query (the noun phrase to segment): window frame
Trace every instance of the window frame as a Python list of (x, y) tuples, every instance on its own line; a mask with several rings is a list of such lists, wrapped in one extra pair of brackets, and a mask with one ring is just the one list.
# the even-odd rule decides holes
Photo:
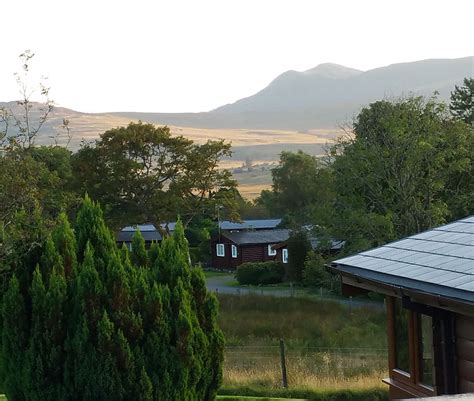
[(238, 249), (236, 245), (232, 244), (231, 245), (231, 257), (235, 259), (238, 257)]
[(282, 251), (282, 263), (287, 264), (288, 262), (288, 250), (287, 248), (283, 248)]
[[(430, 316), (428, 313), (423, 313), (406, 307), (400, 298), (387, 296), (386, 300), (387, 306), (387, 324), (389, 347), (389, 373), (390, 379), (417, 392), (427, 396), (433, 396), (437, 395), (436, 380), (436, 375), (433, 371), (434, 386), (430, 386), (421, 382), (421, 365), (420, 358), (422, 358), (420, 344), (421, 336), (420, 317), (424, 314)], [(405, 309), (408, 313), (408, 341), (409, 363), (409, 372), (403, 371), (397, 367), (397, 355), (395, 335), (395, 312), (394, 314), (395, 303), (397, 299), (402, 303), (401, 307)], [(432, 354), (434, 360), (435, 356), (434, 345), (433, 344)]]
[(219, 257), (225, 257), (225, 244), (221, 243), (217, 243), (216, 246), (216, 256)]
[(277, 254), (277, 250), (276, 250), (272, 248), (275, 244), (268, 244), (267, 247), (267, 252), (268, 256), (276, 256)]

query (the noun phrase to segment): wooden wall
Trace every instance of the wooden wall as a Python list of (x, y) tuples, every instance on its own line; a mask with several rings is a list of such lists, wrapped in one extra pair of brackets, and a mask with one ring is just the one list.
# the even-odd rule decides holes
[(463, 393), (474, 392), (474, 317), (470, 317), (462, 315), (456, 315), (456, 347), (458, 375), (458, 392)]

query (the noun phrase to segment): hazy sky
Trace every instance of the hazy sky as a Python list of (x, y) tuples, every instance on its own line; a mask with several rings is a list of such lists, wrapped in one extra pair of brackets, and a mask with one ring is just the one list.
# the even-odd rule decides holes
[(18, 55), (27, 48), (35, 52), (33, 71), (49, 76), (52, 98), (60, 105), (82, 111), (153, 111), (168, 112), (205, 111), (253, 94), (264, 87), (279, 74), (289, 69), (305, 70), (327, 61), (365, 70), (395, 63), (431, 58), (454, 58), (474, 55), (473, 0), (373, 0), (307, 0), (167, 0), (79, 0), (9, 0), (1, 3), (1, 16), (0, 102), (19, 98), (13, 73), (19, 70)]

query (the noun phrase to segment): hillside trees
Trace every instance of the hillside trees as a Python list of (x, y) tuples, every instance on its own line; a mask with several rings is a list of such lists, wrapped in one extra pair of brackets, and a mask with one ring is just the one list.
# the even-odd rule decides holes
[(317, 158), (300, 151), (294, 153), (285, 151), (281, 153), (279, 165), (272, 170), (272, 190), (263, 190), (256, 204), (266, 207), (273, 215), (285, 215), (288, 223), (297, 225), (306, 224), (315, 211), (315, 206), (320, 211), (330, 204), (334, 196), (333, 189), (333, 183), (330, 170)]
[[(473, 138), (465, 124), (450, 119), (443, 104), (433, 99), (411, 98), (392, 102), (378, 101), (363, 109), (354, 122), (354, 137), (341, 142), (333, 149), (334, 160), (332, 166), (335, 178), (336, 199), (333, 218), (336, 237), (347, 239), (354, 249), (364, 249), (398, 238), (410, 235), (440, 224), (449, 219), (473, 212), (472, 203), (466, 203), (472, 196), (472, 160)], [(462, 206), (456, 203), (463, 198)], [(466, 185), (459, 185), (463, 180)]]
[(158, 228), (162, 222), (175, 220), (178, 214), (182, 216), (185, 226), (199, 212), (209, 212), (214, 210), (216, 204), (224, 205), (231, 209), (236, 207), (234, 197), (235, 182), (228, 171), (218, 169), (218, 163), (222, 157), (230, 154), (230, 146), (221, 140), (209, 141), (201, 145), (195, 144), (190, 140), (180, 136), (173, 137), (167, 127), (156, 127), (150, 124), (131, 123), (127, 126), (107, 131), (93, 144), (85, 144), (73, 158), (73, 168), (75, 172), (77, 188), (88, 193), (103, 204), (108, 221), (116, 228), (130, 223), (151, 222)]
[[(220, 384), (223, 349), (223, 337), (216, 324), (217, 302), (214, 296), (207, 293), (202, 271), (189, 268), (187, 246), (182, 225), (178, 224), (173, 236), (166, 238), (160, 246), (155, 244), (143, 260), (143, 247), (139, 245), (135, 254), (130, 255), (126, 248), (118, 249), (104, 222), (100, 208), (86, 197), (78, 214), (74, 232), (63, 213), (54, 232), (42, 246), (38, 265), (28, 265), (29, 273), (21, 277), (13, 276), (4, 295), (1, 320), (0, 375), (8, 399), (12, 401), (35, 400), (183, 400), (213, 400)], [(137, 235), (134, 240), (138, 244), (144, 240)]]
[(454, 117), (460, 119), (466, 123), (472, 125), (474, 124), (474, 106), (473, 102), (474, 92), (474, 78), (465, 78), (463, 82), (463, 86), (458, 87), (456, 84), (454, 91), (451, 93), (450, 100), (450, 110)]

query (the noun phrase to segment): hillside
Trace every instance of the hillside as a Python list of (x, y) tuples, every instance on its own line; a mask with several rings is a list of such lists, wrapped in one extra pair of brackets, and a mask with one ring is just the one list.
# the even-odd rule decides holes
[(287, 71), (276, 78), (266, 87), (254, 95), (220, 107), (207, 113), (113, 113), (114, 115), (174, 125), (210, 128), (244, 128), (267, 129), (304, 130), (315, 128), (335, 127), (350, 121), (362, 106), (379, 99), (405, 96), (412, 94), (430, 96), (437, 90), (441, 99), (447, 100), (455, 84), (461, 84), (464, 77), (474, 76), (474, 56), (456, 59), (435, 59), (406, 63), (395, 64), (371, 70), (365, 72), (330, 63), (324, 64), (303, 72)]

